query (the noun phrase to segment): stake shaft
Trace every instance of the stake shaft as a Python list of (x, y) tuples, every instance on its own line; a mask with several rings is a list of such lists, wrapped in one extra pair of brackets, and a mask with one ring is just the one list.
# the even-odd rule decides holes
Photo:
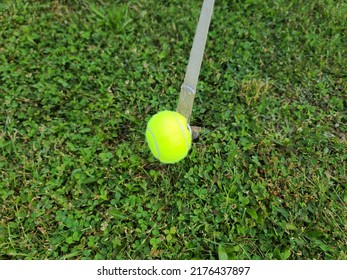
[(192, 48), (190, 54), (184, 81), (182, 85), (177, 108), (177, 112), (181, 114), (186, 117), (188, 123), (190, 122), (190, 118), (192, 111), (197, 84), (202, 62), (205, 47), (210, 23), (213, 11), (214, 0), (204, 0), (195, 35)]

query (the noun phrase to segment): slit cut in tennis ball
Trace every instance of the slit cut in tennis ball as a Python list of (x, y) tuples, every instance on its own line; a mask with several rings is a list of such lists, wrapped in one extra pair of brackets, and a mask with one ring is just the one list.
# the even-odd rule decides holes
[(191, 131), (186, 119), (183, 115), (173, 111), (163, 111), (152, 116), (147, 125), (146, 134), (146, 139), (150, 149), (155, 158), (156, 158), (163, 163), (175, 163), (186, 157), (191, 146)]

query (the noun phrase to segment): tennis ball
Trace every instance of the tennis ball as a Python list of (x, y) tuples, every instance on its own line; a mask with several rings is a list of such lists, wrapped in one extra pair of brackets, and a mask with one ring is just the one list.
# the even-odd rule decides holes
[(152, 116), (147, 125), (146, 134), (146, 140), (153, 155), (163, 163), (175, 163), (186, 157), (187, 154), (191, 146), (191, 133), (190, 128), (185, 117), (178, 113), (173, 111), (163, 111)]

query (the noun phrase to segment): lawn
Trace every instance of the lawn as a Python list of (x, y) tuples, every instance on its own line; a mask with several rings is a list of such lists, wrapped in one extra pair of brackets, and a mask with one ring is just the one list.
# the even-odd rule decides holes
[(145, 140), (146, 123), (152, 115), (162, 110), (175, 110), (193, 39), (202, 1), (108, 0), (58, 0), (46, 1), (2, 0), (0, 7), (0, 259), (347, 259), (347, 39), (347, 3), (342, 0), (318, 0), (312, 1), (290, 0), (217, 0), (207, 43), (192, 116), (191, 124), (204, 127), (200, 137), (194, 141), (188, 156), (177, 164), (166, 165), (159, 162), (151, 155)]

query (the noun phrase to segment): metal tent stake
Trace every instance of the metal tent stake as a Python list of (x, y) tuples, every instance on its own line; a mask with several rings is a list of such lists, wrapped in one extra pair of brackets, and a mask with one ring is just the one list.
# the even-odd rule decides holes
[[(193, 105), (200, 71), (205, 47), (210, 23), (213, 11), (214, 4), (215, 0), (204, 0), (195, 35), (192, 48), (190, 54), (189, 60), (186, 72), (184, 81), (181, 87), (177, 109), (176, 111), (186, 117), (188, 125), (190, 123), (190, 119), (192, 112)], [(201, 127), (191, 126), (192, 132), (192, 137), (197, 138), (199, 134)]]

